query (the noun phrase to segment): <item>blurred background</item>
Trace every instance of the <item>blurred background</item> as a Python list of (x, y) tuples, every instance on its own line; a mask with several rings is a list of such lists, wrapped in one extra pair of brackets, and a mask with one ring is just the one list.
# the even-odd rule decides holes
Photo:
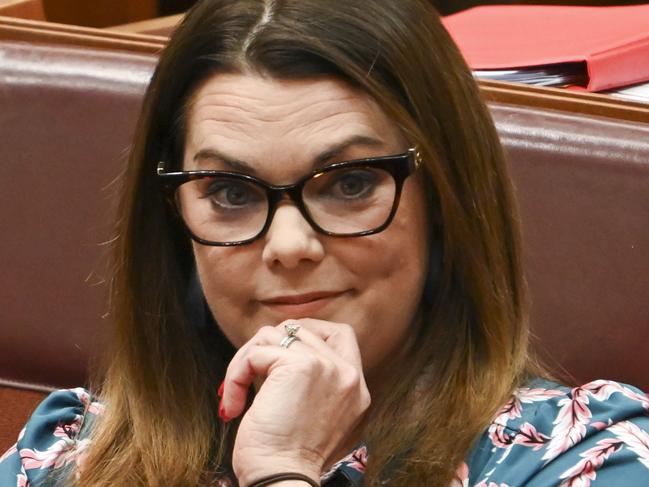
[[(85, 26), (100, 27), (112, 26), (150, 19), (155, 17), (172, 15), (183, 12), (192, 6), (197, 1), (193, 0), (42, 0), (45, 16), (48, 21)], [(431, 0), (443, 15), (452, 13), (478, 5), (495, 4), (555, 4), (578, 5), (619, 5), (640, 4), (647, 3), (640, 1), (551, 1), (522, 2), (506, 1), (450, 0)]]

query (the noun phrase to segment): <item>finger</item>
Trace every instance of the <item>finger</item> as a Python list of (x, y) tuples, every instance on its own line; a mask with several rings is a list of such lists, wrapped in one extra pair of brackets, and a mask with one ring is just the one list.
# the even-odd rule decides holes
[[(303, 352), (321, 354), (334, 361), (340, 361), (340, 357), (336, 355), (326, 343), (318, 336), (310, 332), (306, 329), (301, 329), (301, 334), (296, 336), (297, 340), (290, 345), (292, 349), (296, 349)], [(282, 342), (287, 338), (287, 332), (283, 325), (273, 326), (264, 326), (258, 330), (256, 334), (235, 354), (234, 359), (247, 353), (247, 348), (253, 345), (258, 345), (281, 346)], [(290, 322), (283, 322), (285, 324)]]
[(224, 392), (221, 402), (224, 414), (230, 419), (239, 416), (245, 409), (249, 388), (257, 377), (267, 377), (271, 372), (273, 367), (277, 365), (280, 361), (284, 362), (291, 358), (292, 351), (282, 347), (265, 344), (250, 344), (242, 354), (232, 360), (227, 369)]
[[(320, 335), (310, 331), (308, 327), (302, 325), (295, 336), (300, 342), (292, 342), (291, 347), (303, 352), (320, 354), (325, 358), (335, 363), (340, 363), (359, 368), (353, 351), (349, 354), (347, 350), (353, 350), (354, 344), (343, 343), (343, 347), (332, 348), (331, 344), (326, 343)], [(275, 328), (279, 331), (283, 331), (286, 323), (296, 324), (298, 321), (291, 320), (281, 324)], [(351, 339), (354, 340), (353, 336)]]
[[(224, 389), (221, 404), (226, 415), (230, 418), (238, 416), (244, 409), (250, 387), (256, 378), (267, 377), (273, 364), (263, 360), (273, 358), (278, 359), (288, 357), (280, 352), (287, 350), (278, 346), (286, 336), (285, 324), (297, 322), (301, 327), (296, 335), (299, 339), (290, 345), (292, 352), (320, 357), (335, 364), (345, 363), (356, 368), (362, 375), (362, 367), (360, 353), (354, 331), (349, 325), (310, 319), (289, 320), (276, 326), (262, 326), (247, 343), (238, 350), (229, 365), (224, 382)], [(271, 354), (267, 349), (275, 349)]]
[(306, 344), (312, 347), (325, 355), (335, 361), (343, 360), (362, 370), (362, 364), (360, 351), (355, 333), (351, 325), (307, 318), (301, 319), (288, 320), (275, 327), (285, 333), (284, 326), (288, 323), (298, 323), (302, 328), (295, 334)]
[[(257, 378), (262, 380), (267, 376), (268, 370), (264, 368), (256, 370), (246, 370), (247, 374), (241, 373), (241, 363), (245, 364), (253, 350), (260, 347), (278, 347), (286, 334), (273, 326), (267, 325), (261, 327), (249, 341), (237, 350), (229, 364), (223, 383), (223, 389), (220, 403), (221, 407), (225, 409), (230, 418), (236, 417), (231, 414), (230, 409), (237, 410), (245, 405), (248, 393), (250, 387)], [(237, 371), (237, 374), (233, 376), (231, 372), (233, 370)], [(233, 377), (238, 378), (238, 383), (233, 381)], [(231, 403), (234, 407), (228, 407)]]

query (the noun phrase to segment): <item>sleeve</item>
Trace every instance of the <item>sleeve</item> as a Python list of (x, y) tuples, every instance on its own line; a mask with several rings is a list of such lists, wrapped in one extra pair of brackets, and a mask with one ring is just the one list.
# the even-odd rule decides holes
[(82, 388), (77, 389), (59, 390), (52, 393), (37, 407), (21, 432), (15, 445), (0, 457), (0, 485), (23, 487), (36, 486), (43, 482), (52, 471), (77, 461), (85, 448), (85, 441), (77, 439), (89, 409), (98, 411), (100, 406), (92, 401), (90, 394)]
[(471, 485), (478, 487), (511, 487), (515, 486), (538, 487), (602, 487), (624, 485), (634, 486), (649, 485), (649, 396), (636, 388), (615, 382), (599, 380), (571, 389), (557, 387), (521, 389), (490, 426), (489, 431), (481, 440), (473, 459), (473, 465), (480, 464), (479, 477), (475, 477), (471, 471)]

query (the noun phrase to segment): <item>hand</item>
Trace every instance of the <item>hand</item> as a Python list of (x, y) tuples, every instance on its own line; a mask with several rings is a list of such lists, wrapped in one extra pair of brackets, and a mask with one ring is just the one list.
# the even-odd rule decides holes
[(273, 473), (286, 472), (300, 472), (318, 481), (326, 461), (343, 443), (348, 435), (359, 423), (370, 404), (370, 396), (363, 374), (360, 352), (353, 329), (347, 325), (311, 319), (289, 320), (302, 326), (297, 335), (300, 340), (292, 343), (288, 349), (278, 346), (286, 334), (283, 324), (263, 327), (236, 353), (227, 370), (221, 403), (225, 415), (230, 418), (238, 417), (244, 410), (249, 387), (255, 382), (263, 381), (251, 406), (242, 418), (236, 437), (233, 454), (233, 467), (240, 484), (244, 486), (257, 479)]

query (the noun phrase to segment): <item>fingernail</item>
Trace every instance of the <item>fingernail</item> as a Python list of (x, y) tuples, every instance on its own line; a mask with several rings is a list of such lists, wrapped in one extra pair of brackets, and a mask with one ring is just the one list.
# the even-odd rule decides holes
[(226, 414), (222, 403), (219, 406), (219, 417), (225, 422), (226, 422), (230, 421), (231, 417), (230, 419)]
[(224, 382), (222, 382), (219, 387), (217, 393), (218, 397), (221, 398), (222, 398), (224, 390)]

